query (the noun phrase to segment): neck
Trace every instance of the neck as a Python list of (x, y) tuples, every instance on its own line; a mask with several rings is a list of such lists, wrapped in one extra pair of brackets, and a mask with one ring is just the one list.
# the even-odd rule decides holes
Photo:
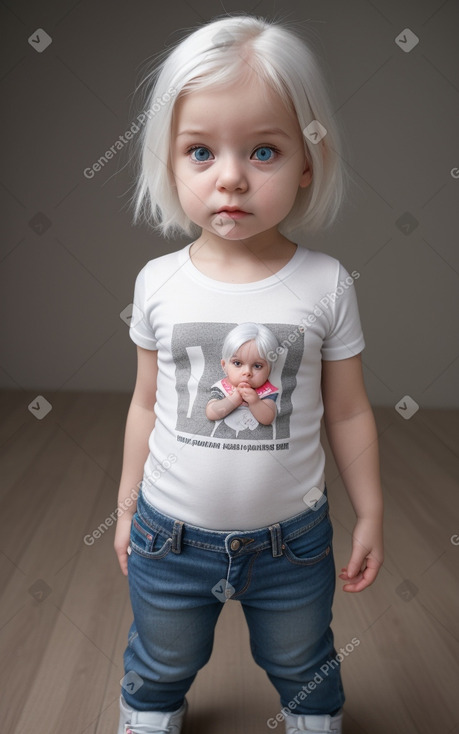
[(255, 258), (263, 260), (279, 257), (280, 252), (286, 252), (286, 248), (290, 247), (293, 251), (295, 247), (293, 243), (277, 231), (269, 231), (250, 238), (239, 240), (227, 240), (204, 231), (192, 246), (193, 255), (203, 258), (219, 259), (223, 262), (230, 259), (234, 262)]

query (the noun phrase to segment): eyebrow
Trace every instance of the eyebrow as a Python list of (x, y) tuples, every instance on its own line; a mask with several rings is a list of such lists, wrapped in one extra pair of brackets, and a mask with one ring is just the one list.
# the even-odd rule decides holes
[[(290, 137), (285, 131), (279, 128), (264, 128), (256, 130), (251, 134), (255, 136), (264, 135), (280, 135), (286, 137)], [(200, 135), (206, 136), (207, 135), (213, 135), (210, 131), (203, 129), (190, 129), (179, 132), (176, 137), (179, 137), (183, 135), (187, 135), (191, 136)]]
[[(261, 363), (262, 362), (266, 363), (269, 361), (263, 358), (258, 358), (253, 361), (253, 364)], [(238, 361), (242, 361), (242, 358), (235, 355), (234, 355), (229, 359), (234, 359)]]

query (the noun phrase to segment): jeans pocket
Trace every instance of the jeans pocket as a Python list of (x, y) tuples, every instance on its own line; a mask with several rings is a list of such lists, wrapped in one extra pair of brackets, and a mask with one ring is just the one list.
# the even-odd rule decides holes
[(328, 557), (332, 552), (332, 546), (333, 528), (327, 511), (323, 519), (297, 536), (287, 541), (284, 541), (284, 553), (287, 559), (293, 564), (307, 566), (313, 565)]
[(165, 535), (151, 528), (146, 522), (143, 517), (136, 512), (133, 517), (131, 526), (130, 541), (131, 552), (146, 558), (153, 559), (160, 559), (166, 556), (170, 551), (172, 544), (172, 538)]

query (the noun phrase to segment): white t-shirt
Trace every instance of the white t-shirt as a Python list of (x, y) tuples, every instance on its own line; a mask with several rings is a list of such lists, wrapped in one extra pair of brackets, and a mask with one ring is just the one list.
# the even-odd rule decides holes
[[(251, 283), (238, 284), (216, 281), (200, 272), (193, 264), (189, 255), (191, 244), (178, 251), (149, 261), (140, 272), (136, 280), (130, 336), (137, 345), (150, 350), (158, 350), (158, 372), (155, 426), (149, 438), (149, 455), (145, 464), (143, 489), (146, 499), (162, 513), (200, 527), (218, 530), (250, 530), (281, 521), (305, 511), (309, 505), (306, 498), (323, 490), (325, 455), (320, 443), (320, 424), (323, 411), (321, 392), (321, 360), (342, 360), (360, 353), (365, 347), (353, 282), (360, 273), (349, 274), (336, 259), (299, 246), (288, 264), (270, 277)], [(229, 331), (245, 321), (267, 325), (280, 344), (268, 357), (272, 365), (268, 380), (276, 389), (276, 415), (271, 425), (261, 425), (254, 419), (243, 423), (226, 419), (211, 422), (206, 416), (206, 405), (216, 384), (224, 377), (221, 364), (223, 342)]]

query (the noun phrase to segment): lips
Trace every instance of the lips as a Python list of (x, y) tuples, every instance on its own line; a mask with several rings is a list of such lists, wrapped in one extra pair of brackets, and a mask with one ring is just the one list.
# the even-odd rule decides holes
[(235, 207), (225, 207), (218, 211), (217, 215), (229, 220), (230, 219), (234, 220), (243, 218), (249, 214), (246, 212)]
[(218, 214), (225, 213), (234, 214), (232, 213), (242, 214), (246, 214), (248, 213), (243, 210), (242, 210), (237, 207), (224, 207), (217, 211)]

